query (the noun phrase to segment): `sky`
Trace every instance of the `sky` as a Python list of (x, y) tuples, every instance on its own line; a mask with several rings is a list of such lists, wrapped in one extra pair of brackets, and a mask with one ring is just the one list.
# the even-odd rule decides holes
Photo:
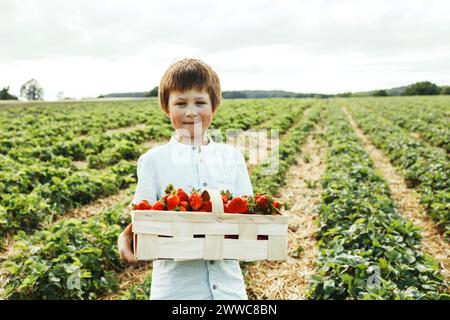
[(59, 97), (86, 98), (116, 92), (129, 92), (148, 91), (157, 86), (165, 70), (174, 62), (183, 58), (198, 58), (211, 65), (220, 77), (222, 90), (282, 90), (298, 92), (334, 93), (363, 91), (401, 86), (420, 81), (431, 81), (439, 85), (450, 85), (450, 0), (344, 1), (325, 0), (265, 1), (236, 0), (219, 1), (129, 0), (125, 1), (75, 0), (68, 1), (46, 0), (0, 0), (1, 15), (0, 24), (0, 88), (9, 86), (12, 94), (19, 95), (21, 85), (33, 77), (44, 87), (44, 100), (54, 100)]

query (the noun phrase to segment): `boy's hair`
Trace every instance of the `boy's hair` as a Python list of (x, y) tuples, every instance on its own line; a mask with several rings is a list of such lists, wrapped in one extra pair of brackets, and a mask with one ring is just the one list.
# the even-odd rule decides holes
[(222, 96), (219, 78), (217, 74), (209, 65), (198, 59), (187, 58), (177, 61), (168, 68), (161, 79), (158, 94), (159, 103), (164, 112), (169, 113), (169, 96), (172, 91), (176, 91), (181, 92), (193, 89), (201, 90), (206, 89), (210, 96), (213, 112), (220, 105)]

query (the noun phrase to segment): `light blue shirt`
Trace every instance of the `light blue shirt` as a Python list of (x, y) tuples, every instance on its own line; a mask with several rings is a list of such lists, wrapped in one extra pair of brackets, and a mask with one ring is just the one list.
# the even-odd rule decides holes
[[(138, 181), (133, 202), (137, 202), (146, 198), (152, 203), (161, 198), (167, 185), (172, 183), (176, 188), (180, 187), (189, 193), (192, 188), (203, 190), (209, 188), (219, 190), (230, 190), (233, 195), (254, 195), (244, 157), (238, 149), (230, 145), (214, 142), (208, 134), (209, 143), (198, 147), (178, 142), (173, 135), (168, 143), (154, 148), (148, 151), (139, 158), (137, 166)], [(197, 260), (185, 261), (155, 260), (153, 266), (150, 299), (225, 299), (247, 299), (243, 276), (238, 261), (234, 260), (212, 261)]]

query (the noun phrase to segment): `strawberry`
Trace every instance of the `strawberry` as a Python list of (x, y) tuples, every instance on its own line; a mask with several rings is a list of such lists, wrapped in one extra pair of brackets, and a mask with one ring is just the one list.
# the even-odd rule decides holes
[(273, 199), (272, 204), (273, 206), (278, 209), (280, 208), (280, 205), (278, 201), (274, 200)]
[(229, 213), (247, 213), (248, 211), (248, 206), (247, 201), (243, 198), (245, 197), (235, 197), (228, 203), (227, 208)]
[(153, 210), (165, 210), (165, 206), (161, 201), (157, 201), (153, 204), (152, 209)]
[(181, 206), (178, 207), (180, 211), (187, 211), (187, 208), (183, 206), (179, 205)]
[(179, 205), (187, 209), (188, 207), (188, 202), (186, 201), (180, 201)]
[(228, 204), (224, 204), (224, 211), (225, 213), (229, 213), (228, 206)]
[(253, 198), (258, 199), (261, 195), (261, 193), (256, 193), (255, 197)]
[(174, 209), (180, 202), (179, 196), (171, 194), (166, 198), (167, 208), (170, 211)]
[(266, 197), (267, 196), (261, 195), (257, 198), (256, 199), (256, 204), (260, 206), (265, 209), (266, 207), (267, 209), (268, 201)]
[(222, 194), (222, 198), (223, 204), (229, 203), (228, 202), (228, 196), (224, 194)]
[(184, 201), (187, 202), (188, 200), (188, 195), (182, 188), (178, 188), (177, 193), (178, 198), (179, 196), (180, 201)]
[(189, 197), (189, 203), (191, 207), (194, 211), (198, 211), (201, 208), (203, 200), (200, 195), (196, 192), (194, 190)]
[(228, 202), (230, 199), (231, 201), (232, 196), (230, 191), (228, 190), (224, 191), (223, 189), (221, 192), (223, 204), (229, 203)]
[(211, 201), (204, 201), (201, 206), (200, 211), (207, 212), (212, 212), (212, 205)]
[(162, 202), (166, 204), (167, 204), (167, 198), (172, 194), (165, 194), (162, 199)]
[(148, 201), (147, 200), (143, 200), (141, 201), (136, 205), (136, 209), (139, 210), (151, 210), (152, 208), (152, 207)]

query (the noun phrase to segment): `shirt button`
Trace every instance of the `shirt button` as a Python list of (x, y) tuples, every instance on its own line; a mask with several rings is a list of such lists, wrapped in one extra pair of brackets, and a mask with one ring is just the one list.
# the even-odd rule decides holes
[(210, 264), (213, 265), (214, 263), (213, 259), (212, 261), (211, 259)]
[(205, 183), (204, 181), (203, 186), (205, 186), (206, 188), (207, 184), (206, 181)]
[(217, 289), (217, 285), (213, 285), (213, 287), (212, 287), (214, 290)]

